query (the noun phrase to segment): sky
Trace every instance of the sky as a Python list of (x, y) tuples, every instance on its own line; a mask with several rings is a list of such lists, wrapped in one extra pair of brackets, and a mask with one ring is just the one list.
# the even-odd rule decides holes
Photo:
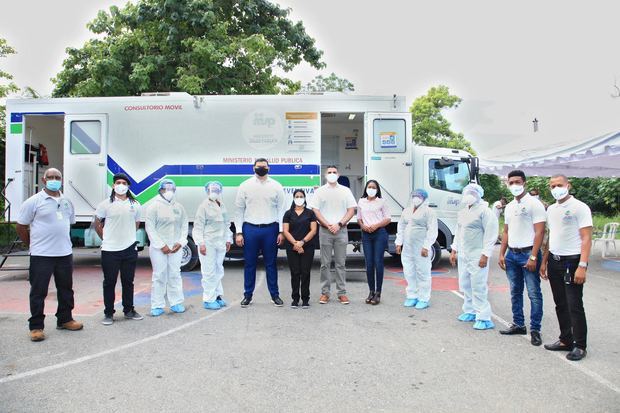
[[(620, 55), (618, 46), (617, 23), (620, 13), (620, 1), (567, 2), (554, 0), (509, 2), (493, 0), (383, 0), (379, 2), (352, 0), (277, 0), (278, 5), (291, 9), (290, 18), (295, 21), (301, 20), (324, 54), (325, 69), (319, 72), (303, 63), (287, 75), (291, 78), (306, 83), (318, 74), (336, 73), (354, 83), (356, 95), (405, 95), (409, 104), (433, 85), (443, 84), (464, 100), (459, 107), (445, 112), (456, 131), (464, 133), (481, 157), (495, 159), (529, 155), (537, 150), (584, 140), (620, 130), (620, 98), (613, 98), (615, 81), (620, 88)], [(102, 9), (107, 10), (110, 5), (124, 5), (126, 0), (22, 0), (18, 2), (1, 1), (0, 33), (19, 53), (1, 61), (0, 68), (12, 74), (19, 87), (30, 86), (42, 94), (50, 94), (54, 86), (50, 80), (61, 68), (66, 46), (79, 47), (93, 35), (84, 26)], [(534, 132), (532, 121), (538, 119), (539, 132)]]

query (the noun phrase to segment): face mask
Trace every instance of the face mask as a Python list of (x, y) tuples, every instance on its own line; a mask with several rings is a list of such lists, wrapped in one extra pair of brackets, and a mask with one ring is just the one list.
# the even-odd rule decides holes
[(46, 182), (46, 188), (50, 191), (55, 192), (59, 191), (62, 185), (62, 182), (59, 180), (49, 180), (47, 181)]
[(556, 187), (551, 190), (551, 193), (555, 200), (560, 200), (562, 199), (568, 195), (569, 191), (568, 187)]
[(123, 184), (117, 184), (114, 188), (115, 193), (119, 195), (123, 195), (127, 193), (128, 189), (128, 186)]
[(423, 203), (423, 199), (419, 197), (413, 197), (412, 199), (412, 203), (416, 208), (420, 206)]
[(208, 198), (213, 201), (219, 200), (220, 196), (220, 194), (215, 192), (211, 192), (208, 194)]
[(260, 167), (256, 167), (254, 170), (257, 175), (263, 177), (261, 176), (265, 176), (268, 172), (268, 168), (262, 166)]
[(370, 197), (375, 197), (377, 194), (377, 189), (373, 188), (367, 188), (367, 195)]
[(294, 202), (296, 206), (303, 206), (305, 203), (305, 198), (294, 198)]
[(477, 201), (476, 197), (474, 195), (470, 194), (467, 194), (462, 197), (462, 201), (465, 205), (470, 206), (476, 203)]
[(164, 199), (170, 202), (174, 199), (175, 195), (176, 194), (172, 191), (165, 191), (162, 195)]
[(328, 173), (326, 176), (326, 180), (330, 183), (332, 184), (337, 182), (338, 178), (338, 174), (334, 173)]
[(514, 184), (516, 185), (511, 185), (509, 188), (512, 195), (516, 197), (522, 194), (524, 190), (524, 186), (522, 185)]

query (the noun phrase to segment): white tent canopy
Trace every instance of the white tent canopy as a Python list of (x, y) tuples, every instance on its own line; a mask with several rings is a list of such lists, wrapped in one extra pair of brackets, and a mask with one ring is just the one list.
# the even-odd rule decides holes
[(563, 174), (570, 177), (620, 177), (620, 132), (615, 132), (578, 143), (574, 143), (545, 150), (524, 150), (517, 153), (508, 154), (492, 159), (480, 159), (480, 173), (494, 174), (500, 176), (506, 176), (511, 170), (518, 169), (522, 170), (529, 176), (551, 176), (555, 174)]

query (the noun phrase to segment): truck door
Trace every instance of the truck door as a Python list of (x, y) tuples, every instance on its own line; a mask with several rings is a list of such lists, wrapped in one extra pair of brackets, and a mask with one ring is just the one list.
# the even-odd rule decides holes
[(447, 225), (453, 234), (456, 221), (456, 215), (461, 207), (460, 202), (462, 190), (470, 181), (471, 177), (470, 168), (470, 161), (465, 160), (457, 156), (453, 157), (429, 154), (425, 154), (424, 159), (425, 166), (424, 169), (425, 180), (428, 184), (429, 200), (429, 206), (435, 210), (439, 219)]
[(74, 204), (77, 217), (92, 217), (97, 204), (107, 195), (107, 187), (106, 183), (107, 177), (107, 114), (95, 114), (93, 115), (66, 115), (64, 127), (64, 194), (70, 198)]
[(411, 137), (411, 113), (365, 113), (365, 160), (366, 166), (365, 171), (366, 179), (376, 179), (380, 184), (383, 198), (387, 200), (392, 214), (398, 216), (408, 204), (412, 181), (412, 149), (413, 145)]

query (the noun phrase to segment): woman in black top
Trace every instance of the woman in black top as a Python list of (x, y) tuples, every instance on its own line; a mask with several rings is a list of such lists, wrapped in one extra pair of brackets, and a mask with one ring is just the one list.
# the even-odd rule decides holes
[(310, 283), (310, 273), (316, 247), (315, 240), (315, 236), (317, 232), (317, 225), (315, 213), (310, 209), (306, 208), (305, 192), (301, 189), (296, 189), (293, 194), (294, 200), (289, 210), (284, 214), (283, 221), (283, 234), (286, 240), (285, 245), (291, 273), (292, 299), (291, 308), (299, 308), (299, 300), (302, 299), (302, 308), (309, 308), (310, 291), (309, 287)]

